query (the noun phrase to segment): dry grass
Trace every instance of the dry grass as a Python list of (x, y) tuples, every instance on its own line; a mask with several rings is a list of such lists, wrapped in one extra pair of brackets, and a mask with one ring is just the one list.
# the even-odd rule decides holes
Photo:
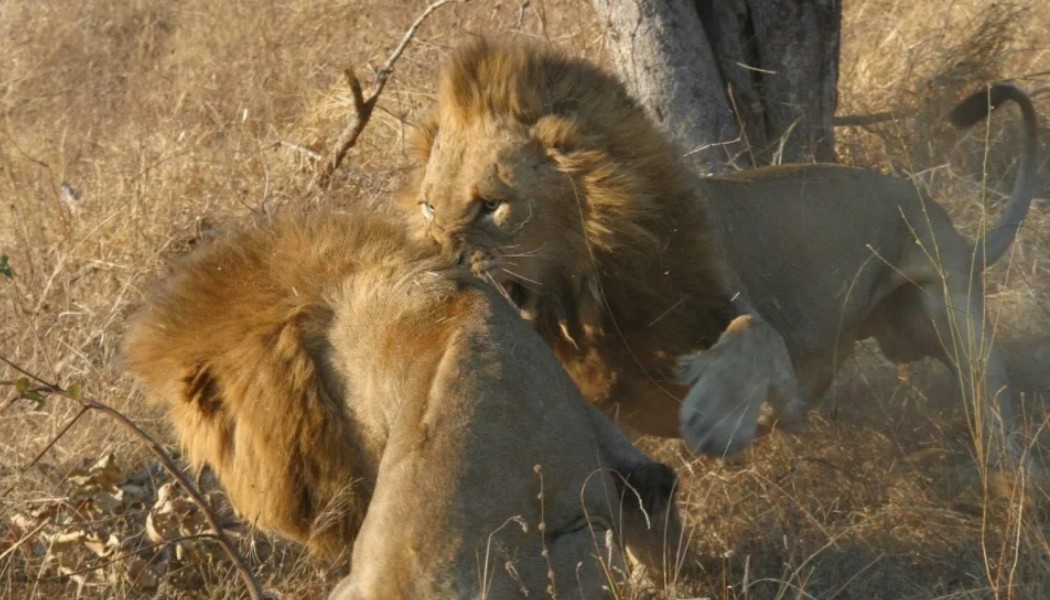
[[(256, 218), (287, 204), (382, 200), (396, 185), (405, 166), (404, 136), (432, 97), (435, 61), (464, 34), (522, 30), (600, 59), (602, 38), (586, 1), (533, 0), (519, 25), (519, 2), (475, 2), (447, 7), (426, 24), (401, 61), (362, 140), (326, 196), (309, 190), (310, 172), (302, 153), (272, 144), (279, 139), (325, 150), (345, 123), (350, 105), (340, 72), (349, 64), (367, 81), (366, 64), (380, 65), (424, 2), (365, 0), (228, 3), (199, 0), (98, 0), (82, 3), (12, 0), (0, 5), (0, 111), (0, 252), (9, 256), (15, 278), (0, 278), (1, 355), (64, 384), (76, 383), (170, 441), (164, 424), (120, 371), (117, 356), (124, 318), (167, 259), (224, 221)], [(985, 499), (971, 458), (972, 444), (957, 392), (940, 365), (911, 369), (909, 380), (864, 351), (849, 366), (806, 437), (770, 436), (734, 465), (684, 458), (675, 443), (651, 443), (652, 450), (683, 473), (683, 506), (691, 533), (687, 571), (676, 592), (719, 598), (1050, 598), (1050, 530), (1045, 509)], [(1012, 175), (1015, 119), (1010, 113), (964, 138), (946, 131), (938, 120), (954, 99), (984, 81), (1008, 76), (1032, 91), (1050, 86), (1050, 10), (1039, 0), (992, 7), (980, 0), (857, 0), (847, 3), (843, 42), (840, 114), (902, 109), (908, 118), (864, 131), (840, 131), (843, 161), (899, 172), (922, 172), (921, 179), (966, 232), (975, 232), (986, 209), (993, 212)], [(126, 558), (70, 578), (59, 567), (78, 572), (147, 545), (144, 520), (162, 478), (143, 449), (101, 417), (85, 416), (34, 465), (26, 467), (78, 410), (54, 399), (39, 406), (5, 400), (0, 428), (0, 598), (68, 597), (83, 583), (83, 598), (244, 596), (224, 561), (187, 542), (182, 550), (144, 551), (159, 577), (155, 593)], [(1042, 393), (1050, 387), (1050, 340), (1048, 206), (1037, 201), (1008, 260), (990, 273), (989, 294), (1016, 379), (1024, 385), (1034, 426), (1045, 412)], [(286, 545), (248, 534), (242, 541), (265, 585), (287, 597), (318, 597), (334, 583), (337, 575)], [(47, 533), (78, 529), (116, 537), (120, 550), (101, 560), (84, 547), (63, 553), (57, 538), (28, 540), (16, 517), (51, 510)], [(112, 511), (104, 483), (88, 491), (69, 474), (112, 452), (129, 491)], [(1045, 96), (1038, 96), (1044, 122), (1050, 122)]]

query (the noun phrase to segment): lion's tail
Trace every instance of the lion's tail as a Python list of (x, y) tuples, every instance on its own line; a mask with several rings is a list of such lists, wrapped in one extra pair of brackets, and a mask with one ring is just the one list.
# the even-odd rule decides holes
[(1011, 100), (1018, 104), (1022, 113), (1024, 137), (1018, 172), (1012, 192), (1006, 207), (996, 224), (976, 246), (975, 254), (985, 267), (992, 264), (1002, 256), (1012, 243), (1021, 224), (1029, 210), (1031, 202), (1037, 191), (1038, 184), (1037, 173), (1038, 148), (1036, 112), (1029, 96), (1019, 88), (1009, 83), (996, 83), (987, 89), (975, 93), (964, 100), (951, 112), (950, 119), (956, 127), (970, 127), (986, 117), (994, 109), (1007, 100)]
[(335, 264), (322, 252), (304, 252), (296, 234), (273, 236), (257, 230), (217, 242), (189, 257), (148, 297), (128, 328), (124, 346), (124, 366), (144, 384), (148, 397), (164, 406), (192, 463), (210, 466), (225, 488), (233, 506), (248, 522), (308, 545), (314, 553), (331, 558), (348, 549), (362, 521), (370, 492), (361, 482), (363, 463), (345, 403), (345, 384), (327, 363), (327, 331), (333, 311), (317, 281), (330, 280), (352, 266)]

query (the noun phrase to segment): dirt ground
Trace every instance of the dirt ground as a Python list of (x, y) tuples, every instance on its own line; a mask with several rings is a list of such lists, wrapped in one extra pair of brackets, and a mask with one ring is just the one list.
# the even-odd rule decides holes
[[(400, 61), (369, 126), (327, 194), (313, 191), (310, 152), (329, 149), (349, 118), (352, 106), (342, 71), (350, 65), (367, 84), (426, 2), (418, 0), (298, 0), (245, 3), (149, 0), (8, 0), (0, 4), (0, 247), (12, 276), (0, 275), (0, 356), (16, 366), (111, 404), (174, 449), (170, 428), (119, 368), (119, 350), (124, 320), (169, 260), (224, 224), (264, 218), (282, 206), (363, 203), (377, 207), (396, 189), (407, 166), (406, 137), (433, 99), (437, 63), (460, 39), (480, 34), (536, 36), (597, 61), (605, 60), (602, 26), (586, 0), (476, 1), (446, 5), (424, 24)], [(1049, 598), (1050, 590), (1050, 517), (1044, 504), (987, 495), (973, 458), (974, 444), (957, 385), (942, 365), (921, 363), (899, 371), (863, 344), (812, 418), (812, 432), (797, 437), (773, 433), (732, 463), (693, 458), (676, 443), (646, 439), (643, 446), (681, 473), (680, 501), (690, 537), (682, 543), (682, 573), (667, 585), (638, 584), (629, 597), (756, 599)], [(246, 595), (224, 556), (198, 536), (204, 524), (141, 444), (100, 414), (81, 415), (74, 401), (19, 393), (14, 367), (0, 368), (0, 598), (240, 598)], [(973, 236), (987, 213), (994, 218), (1014, 176), (1018, 135), (1013, 108), (964, 136), (942, 125), (953, 101), (991, 79), (1012, 79), (1033, 93), (1047, 135), (1050, 118), (1050, 6), (1041, 0), (992, 5), (981, 0), (853, 0), (844, 4), (839, 115), (896, 110), (902, 119), (864, 129), (837, 129), (841, 161), (916, 178), (949, 209), (959, 229)], [(1024, 417), (1037, 443), (1032, 452), (1045, 452), (1050, 375), (1050, 202), (1050, 185), (1045, 185), (1007, 258), (989, 272), (988, 298), (1015, 382), (1024, 392)], [(282, 598), (322, 597), (340, 575), (287, 543), (241, 528), (239, 542), (266, 588)], [(223, 507), (221, 492), (205, 477), (215, 505)]]

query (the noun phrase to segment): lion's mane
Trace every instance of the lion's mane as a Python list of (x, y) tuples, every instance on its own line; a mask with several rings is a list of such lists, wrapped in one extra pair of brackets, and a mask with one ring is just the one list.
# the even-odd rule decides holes
[[(632, 365), (637, 379), (671, 381), (674, 357), (713, 344), (735, 313), (729, 301), (703, 209), (698, 208), (695, 180), (681, 162), (677, 149), (664, 139), (616, 78), (585, 61), (528, 43), (476, 39), (456, 50), (441, 71), (437, 109), (421, 130), (416, 146), (421, 165), (406, 191), (402, 205), (408, 210), (423, 199), (427, 177), (459, 178), (473, 166), (441, 155), (452, 142), (484, 131), (480, 123), (524, 132), (526, 151), (539, 145), (557, 170), (550, 182), (570, 180), (572, 192), (547, 201), (538, 195), (528, 200), (540, 203), (538, 211), (559, 212), (567, 228), (539, 230), (538, 236), (568, 236), (574, 240), (563, 252), (533, 240), (543, 259), (563, 266), (558, 282), (544, 282), (534, 326), (548, 339), (591, 400), (604, 402), (619, 376), (606, 368), (609, 364)], [(453, 238), (462, 233), (444, 224), (441, 234)]]
[[(412, 343), (404, 339), (384, 339), (372, 344), (376, 374), (362, 371), (352, 383), (334, 364), (341, 349), (333, 348), (330, 334), (336, 305), (375, 312), (356, 319), (378, 332), (405, 331), (404, 327), (383, 328), (404, 313), (426, 308), (437, 295), (451, 295), (450, 285), (419, 275), (428, 269), (441, 270), (427, 255), (406, 246), (402, 227), (386, 219), (330, 217), (280, 218), (275, 224), (231, 233), (181, 259), (148, 295), (129, 325), (123, 348), (124, 367), (139, 378), (151, 398), (165, 407), (192, 464), (212, 467), (241, 516), (248, 522), (308, 545), (317, 555), (333, 557), (346, 550), (362, 522), (375, 479), (377, 449), (368, 432), (353, 426), (346, 399), (350, 394), (395, 394), (378, 386), (398, 384), (389, 366), (402, 362), (399, 345)], [(346, 285), (348, 290), (380, 290), (382, 301), (345, 296), (337, 286)], [(421, 277), (436, 283), (422, 286), (411, 283)], [(416, 353), (425, 352), (426, 340), (417, 340)], [(375, 406), (358, 402), (358, 411)]]

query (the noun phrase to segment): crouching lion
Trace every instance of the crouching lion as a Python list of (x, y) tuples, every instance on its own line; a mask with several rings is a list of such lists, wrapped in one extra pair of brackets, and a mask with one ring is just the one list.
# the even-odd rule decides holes
[(678, 544), (679, 524), (673, 498), (674, 474), (638, 451), (579, 393), (547, 347), (494, 290), (406, 239), (402, 225), (362, 212), (297, 221), (290, 219), (224, 237), (182, 259), (149, 295), (129, 325), (124, 350), (126, 366), (166, 410), (192, 463), (211, 466), (244, 520), (307, 545), (317, 553), (331, 558), (352, 547), (351, 572), (331, 598), (457, 598), (540, 596), (552, 584), (560, 597), (607, 597), (620, 541), (658, 572), (663, 568), (665, 544)]
[[(855, 341), (874, 336), (888, 357), (901, 362), (934, 355), (966, 377), (979, 372), (972, 385), (987, 402), (986, 422), (1012, 422), (1006, 376), (984, 315), (981, 272), (1008, 248), (1033, 196), (1036, 157), (1035, 114), (1027, 95), (1008, 84), (991, 87), (991, 105), (1010, 99), (1021, 105), (1026, 136), (1016, 187), (1000, 222), (976, 248), (956, 232), (944, 210), (918, 192), (912, 182), (833, 164), (760, 168), (729, 176), (702, 179), (689, 171), (618, 80), (589, 63), (528, 43), (479, 40), (456, 50), (441, 73), (437, 108), (419, 136), (420, 166), (401, 204), (413, 213), (414, 230), (469, 259), (475, 271), (503, 290), (548, 341), (589, 398), (602, 406), (617, 402), (628, 423), (651, 433), (665, 433), (669, 410), (680, 416), (681, 434), (695, 449), (723, 455), (744, 447), (753, 437), (762, 402), (796, 420), (808, 401), (820, 397)], [(739, 294), (781, 333), (757, 327), (757, 315), (739, 316), (713, 348), (696, 355), (731, 316), (726, 289)], [(989, 112), (989, 95), (983, 91), (963, 103), (955, 114), (960, 125), (972, 125)], [(685, 389), (672, 383), (671, 366), (684, 355)], [(719, 274), (718, 256), (728, 266)]]

